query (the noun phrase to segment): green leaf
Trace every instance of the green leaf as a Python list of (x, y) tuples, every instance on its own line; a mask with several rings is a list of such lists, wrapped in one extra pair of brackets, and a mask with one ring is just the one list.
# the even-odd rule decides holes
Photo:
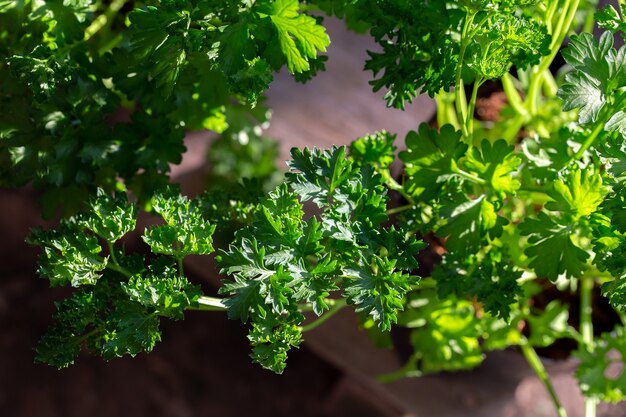
[(42, 246), (43, 252), (39, 258), (39, 267), (38, 272), (41, 276), (50, 280), (51, 286), (56, 286), (70, 284), (74, 287), (95, 284), (101, 276), (101, 272), (106, 268), (107, 260), (98, 255), (103, 251), (97, 239), (94, 235), (86, 235), (73, 219), (69, 220), (62, 222), (59, 230), (44, 231), (38, 228), (32, 230), (27, 240), (28, 244)]
[(566, 83), (558, 90), (558, 95), (564, 102), (563, 110), (579, 109), (579, 123), (584, 124), (596, 123), (600, 118), (600, 114), (603, 110), (610, 116), (623, 109), (623, 94), (618, 91), (626, 85), (626, 48), (622, 47), (618, 52), (613, 47), (613, 35), (607, 31), (597, 40), (589, 33), (583, 33), (579, 36), (573, 36), (570, 45), (564, 50), (563, 55), (567, 63), (575, 69), (566, 76)]
[(457, 160), (465, 154), (468, 146), (461, 142), (461, 132), (456, 130), (450, 125), (443, 126), (439, 131), (430, 128), (426, 123), (421, 124), (417, 133), (412, 131), (407, 134), (406, 141), (407, 150), (400, 153), (399, 157), (404, 163), (407, 176), (405, 187), (410, 194), (425, 200), (433, 199), (439, 192), (443, 184), (455, 171)]
[(476, 316), (476, 312), (471, 302), (453, 298), (445, 300), (439, 300), (433, 290), (425, 290), (414, 294), (409, 302), (410, 307), (403, 315), (401, 324), (411, 328), (411, 342), (415, 350), (414, 356), (417, 360), (416, 368), (422, 374), (466, 369), (470, 369), (477, 366), (483, 361), (484, 357), (480, 347), (481, 329), (481, 320)]
[(373, 135), (364, 136), (354, 141), (350, 144), (350, 157), (354, 160), (361, 166), (367, 164), (376, 164), (381, 168), (387, 168), (392, 164), (395, 159), (394, 153), (396, 148), (392, 144), (397, 136), (381, 130)]
[(128, 33), (128, 40), (131, 50), (136, 56), (139, 62), (143, 62), (148, 73), (148, 77), (155, 80), (156, 85), (165, 97), (169, 97), (176, 83), (182, 67), (186, 64), (186, 51), (184, 43), (184, 38), (188, 32), (189, 16), (182, 11), (164, 5), (160, 7), (148, 6), (144, 9), (136, 9), (129, 14), (130, 25)]
[(514, 146), (510, 146), (503, 140), (499, 140), (492, 144), (488, 140), (483, 140), (480, 149), (474, 146), (467, 154), (463, 164), (468, 170), (477, 173), (483, 180), (484, 178), (500, 199), (504, 199), (508, 195), (514, 195), (520, 186), (519, 180), (515, 179), (513, 175), (518, 168), (521, 162), (520, 158), (514, 154)]
[(449, 202), (449, 205), (442, 207), (442, 213), (449, 221), (437, 230), (437, 235), (449, 237), (446, 243), (447, 248), (452, 251), (459, 251), (475, 253), (481, 245), (483, 237), (488, 235), (492, 238), (498, 237), (502, 232), (502, 227), (509, 222), (497, 213), (496, 207), (484, 194), (473, 200), (465, 200), (459, 203), (455, 202)]
[(251, 356), (253, 360), (265, 368), (279, 374), (283, 372), (286, 366), (287, 354), (288, 350), (294, 347), (298, 347), (301, 342), (301, 333), (295, 325), (285, 325), (271, 316), (264, 320), (259, 322), (255, 322), (248, 337), (253, 348)]
[(529, 343), (534, 346), (543, 347), (549, 346), (557, 340), (568, 336), (567, 330), (569, 313), (567, 307), (556, 300), (552, 300), (546, 307), (544, 311), (531, 315), (525, 318), (530, 328), (530, 335), (528, 339)]
[(316, 58), (318, 52), (325, 52), (330, 40), (323, 26), (317, 24), (316, 20), (309, 16), (298, 13), (300, 3), (296, 0), (278, 0), (262, 5), (257, 11), (261, 17), (268, 17), (276, 30), (279, 44), (287, 62), (290, 73), (294, 73), (308, 71), (310, 67), (309, 60)]
[(357, 265), (343, 268), (343, 272), (347, 279), (344, 285), (345, 293), (349, 304), (355, 305), (355, 310), (372, 316), (381, 330), (390, 330), (392, 325), (397, 322), (397, 313), (404, 308), (402, 300), (412, 285), (417, 283), (417, 279), (394, 269), (396, 262), (373, 255), (368, 263), (362, 259)]
[(154, 253), (170, 255), (180, 259), (190, 254), (205, 255), (213, 252), (212, 237), (216, 227), (204, 219), (198, 200), (191, 200), (170, 190), (155, 196), (153, 208), (165, 221), (167, 225), (159, 226), (154, 226), (147, 229), (142, 237)]
[(592, 398), (605, 402), (617, 403), (626, 399), (626, 374), (623, 369), (626, 364), (626, 335), (623, 327), (617, 327), (612, 333), (605, 333), (599, 338), (595, 340), (594, 349), (590, 352), (582, 346), (574, 355), (580, 360), (580, 364), (576, 372), (576, 376), (579, 382), (581, 390), (585, 397)]
[(156, 313), (149, 313), (144, 306), (138, 303), (127, 301), (119, 300), (113, 313), (108, 317), (107, 321), (106, 332), (103, 338), (103, 342), (101, 354), (106, 359), (110, 359), (126, 355), (134, 356), (143, 351), (148, 352), (152, 351), (157, 342), (161, 340), (161, 333), (159, 327), (159, 319)]
[(186, 308), (193, 304), (202, 293), (197, 286), (191, 285), (185, 277), (179, 275), (177, 270), (170, 266), (151, 268), (150, 273), (146, 276), (132, 276), (127, 283), (122, 283), (122, 287), (124, 291), (128, 296), (130, 300), (137, 302), (160, 316), (182, 319)]
[(56, 304), (57, 311), (54, 316), (56, 323), (52, 325), (38, 343), (36, 347), (36, 355), (35, 360), (60, 368), (66, 367), (74, 363), (75, 358), (79, 355), (82, 347), (98, 337), (97, 333), (89, 335), (90, 328), (99, 321), (98, 311), (103, 308), (102, 300), (97, 297), (91, 289), (82, 288), (74, 293), (70, 298)]
[(626, 22), (622, 19), (617, 11), (614, 6), (609, 4), (603, 8), (596, 11), (594, 17), (598, 26), (598, 27), (614, 32), (620, 31), (623, 32), (626, 30)]
[(437, 266), (432, 275), (437, 282), (437, 286), (439, 298), (444, 300), (455, 294), (460, 300), (469, 297), (474, 297), (484, 305), (484, 309), (493, 316), (508, 320), (511, 314), (511, 305), (519, 301), (523, 291), (518, 283), (523, 271), (516, 269), (510, 259), (496, 248), (492, 248), (484, 258), (480, 259), (473, 255), (467, 257), (453, 253), (446, 254), (441, 264)]
[(80, 223), (100, 237), (111, 243), (115, 242), (120, 239), (126, 234), (135, 229), (137, 212), (135, 205), (129, 203), (125, 195), (121, 195), (115, 198), (108, 196), (103, 190), (99, 189), (96, 196), (89, 204), (89, 212), (80, 219)]
[(520, 225), (521, 234), (529, 236), (528, 241), (530, 245), (524, 252), (531, 260), (529, 264), (539, 277), (545, 277), (554, 282), (562, 274), (572, 277), (579, 277), (587, 268), (586, 264), (589, 254), (574, 243), (572, 239), (573, 229), (570, 225), (565, 226), (557, 222), (544, 212), (540, 212), (537, 219), (527, 218)]
[(555, 211), (559, 211), (570, 214), (575, 220), (592, 214), (602, 202), (608, 190), (602, 183), (602, 177), (589, 169), (583, 170), (575, 169), (569, 171), (566, 176), (555, 181), (553, 185), (553, 189), (548, 193), (555, 201), (546, 203), (546, 209)]

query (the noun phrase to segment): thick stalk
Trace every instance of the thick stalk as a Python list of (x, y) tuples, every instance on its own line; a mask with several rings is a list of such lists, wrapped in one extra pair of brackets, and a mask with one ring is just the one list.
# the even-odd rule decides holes
[(462, 77), (462, 72), (464, 56), (468, 45), (467, 37), (475, 15), (467, 15), (461, 36), (461, 43), (457, 67), (455, 85), (455, 98), (457, 117), (462, 128), (463, 137), (468, 138), (469, 134), (467, 130), (467, 121), (468, 113), (467, 104)]
[[(594, 285), (594, 277), (583, 276), (581, 279), (580, 298), (580, 330), (582, 338), (583, 347), (589, 352), (593, 352), (594, 348), (594, 342), (592, 316), (592, 293)], [(596, 411), (597, 401), (592, 398), (585, 398), (584, 402), (585, 406), (585, 417), (596, 417)]]
[(455, 109), (454, 105), (455, 99), (455, 94), (447, 92), (442, 89), (436, 96), (435, 98), (437, 106), (437, 120), (439, 127), (441, 127), (447, 124), (454, 126), (456, 130), (460, 130), (461, 128)]
[(378, 171), (383, 178), (388, 188), (397, 192), (405, 198), (411, 205), (415, 205), (415, 202), (410, 194), (407, 193), (403, 186), (397, 183), (390, 174), (389, 169), (380, 169)]
[(468, 142), (473, 145), (473, 132), (474, 128), (473, 124), (474, 120), (474, 112), (477, 98), (478, 90), (484, 81), (482, 78), (477, 78), (474, 83), (473, 89), (468, 108), (466, 122), (466, 129), (468, 133)]
[(533, 68), (532, 74), (533, 74), (526, 101), (526, 107), (531, 115), (536, 115), (538, 106), (540, 88), (543, 84), (544, 73), (548, 70), (549, 66), (553, 61), (559, 51), (560, 47), (569, 31), (579, 5), (580, 0), (566, 0), (558, 21), (552, 33), (552, 41), (550, 47), (550, 52), (548, 56), (543, 57), (539, 65)]
[(567, 417), (566, 411), (562, 405), (550, 380), (547, 372), (543, 364), (537, 354), (535, 350), (525, 337), (522, 336), (520, 347), (528, 363), (539, 378), (548, 392), (556, 410), (558, 417)]
[(527, 117), (528, 113), (524, 105), (519, 93), (516, 88), (512, 76), (507, 72), (502, 78), (503, 89), (506, 95), (508, 103), (519, 116)]

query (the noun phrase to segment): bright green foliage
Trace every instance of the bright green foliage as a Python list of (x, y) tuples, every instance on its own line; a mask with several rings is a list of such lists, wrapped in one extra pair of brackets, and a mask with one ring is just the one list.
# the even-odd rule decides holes
[(575, 220), (589, 215), (595, 212), (602, 201), (607, 190), (602, 184), (602, 178), (590, 170), (580, 170), (576, 169), (569, 172), (565, 178), (557, 180), (553, 185), (553, 191), (548, 194), (556, 201), (546, 204), (547, 209), (553, 211), (558, 211), (569, 214)]
[(604, 32), (601, 38), (597, 41), (590, 33), (584, 33), (577, 37), (573, 37), (570, 46), (562, 53), (566, 61), (575, 70), (566, 76), (566, 83), (559, 89), (559, 97), (564, 101), (564, 110), (579, 109), (579, 122), (583, 125), (593, 125), (597, 123), (604, 123), (606, 131), (624, 131), (622, 124), (625, 94), (619, 90), (626, 85), (626, 49), (622, 48), (617, 52), (613, 47), (613, 35), (609, 32)]
[[(50, 215), (60, 201), (68, 213), (87, 200), (88, 212), (63, 221), (55, 231), (34, 230), (29, 241), (43, 247), (39, 273), (53, 284), (77, 287), (69, 298), (57, 304), (56, 322), (37, 347), (37, 359), (64, 368), (85, 348), (108, 359), (152, 350), (161, 337), (160, 318), (182, 319), (186, 309), (227, 310), (229, 317), (248, 323), (252, 359), (268, 369), (283, 373), (290, 348), (299, 347), (304, 334), (347, 305), (359, 313), (365, 327), (380, 342), (394, 325), (409, 326), (415, 351), (398, 376), (477, 367), (487, 351), (518, 345), (543, 379), (542, 365), (533, 350), (567, 337), (579, 344), (579, 381), (586, 397), (615, 402), (624, 398), (624, 375), (607, 376), (610, 354), (624, 355), (622, 327), (594, 341), (589, 305), (596, 284), (621, 316), (626, 308), (626, 71), (626, 48), (615, 50), (609, 31), (597, 40), (588, 32), (573, 36), (563, 54), (572, 70), (563, 78), (549, 69), (567, 35), (590, 24), (595, 1), (475, 0), (450, 1), (307, 0), (222, 1), (168, 0), (134, 3), (132, 12), (118, 2), (60, 1), (0, 1), (0, 105), (0, 180), (4, 184), (33, 184), (48, 189), (42, 200)], [(345, 18), (351, 28), (369, 32), (381, 48), (371, 53), (365, 67), (374, 72), (373, 90), (386, 89), (387, 105), (401, 108), (421, 91), (437, 97), (437, 129), (424, 124), (406, 136), (402, 175), (395, 179), (395, 136), (384, 131), (357, 139), (347, 148), (292, 150), (285, 181), (281, 185), (273, 164), (278, 148), (261, 136), (271, 117), (262, 100), (275, 72), (284, 67), (302, 82), (324, 69), (329, 40), (320, 18), (306, 13), (316, 9)], [(221, 135), (212, 145), (210, 191), (194, 201), (167, 187), (170, 165), (181, 161), (185, 131), (203, 128)], [(204, 296), (184, 275), (184, 257), (212, 253), (215, 244), (223, 278), (222, 299)], [(117, 242), (136, 227), (137, 208), (119, 194), (131, 191), (142, 205), (162, 218), (142, 234), (151, 255), (126, 253)], [(476, 97), (491, 88), (485, 81), (501, 78), (506, 103), (497, 120), (475, 120), (489, 114)], [(580, 288), (579, 327), (570, 322), (568, 306), (545, 295)], [(610, 6), (596, 14), (602, 26), (613, 32), (623, 30), (623, 0), (619, 12)], [(427, 259), (421, 270), (432, 275), (422, 280), (414, 275), (423, 244), (416, 239), (418, 233), (433, 245)]]
[[(148, 266), (143, 256), (127, 254), (113, 245), (125, 234), (135, 227), (137, 209), (122, 197), (111, 198), (98, 191), (98, 197), (89, 202), (91, 212), (63, 222), (57, 231), (34, 230), (28, 241), (43, 247), (40, 273), (54, 285), (70, 284), (79, 287), (71, 297), (57, 304), (56, 323), (52, 325), (37, 347), (37, 360), (59, 367), (65, 367), (72, 363), (83, 347), (100, 354), (107, 359), (128, 354), (132, 355), (152, 350), (161, 337), (159, 326), (161, 316), (182, 320), (184, 310), (195, 305), (201, 294), (198, 288), (190, 283), (176, 268), (176, 259), (169, 257), (155, 257)], [(156, 204), (166, 220), (172, 220), (181, 209), (187, 210), (196, 205), (183, 198), (173, 199), (170, 194), (156, 196)], [(105, 259), (99, 255), (103, 250), (100, 243), (105, 243), (111, 252)], [(187, 228), (190, 238), (194, 236), (195, 229)], [(189, 223), (183, 215), (183, 226)], [(190, 220), (195, 220), (190, 209)], [(184, 251), (175, 254), (183, 257)]]
[(585, 396), (597, 399), (601, 401), (616, 403), (622, 401), (626, 393), (626, 375), (624, 368), (626, 353), (625, 335), (623, 327), (617, 327), (613, 332), (603, 334), (596, 342), (592, 353), (584, 349), (579, 349), (575, 355), (581, 362), (576, 372), (577, 377), (582, 391)]
[(160, 194), (154, 197), (153, 210), (164, 219), (166, 224), (161, 226), (154, 226), (147, 229), (144, 234), (143, 239), (151, 248), (154, 253), (170, 255), (180, 259), (190, 254), (205, 255), (213, 252), (212, 237), (215, 227), (203, 218), (200, 206), (196, 200), (191, 200), (177, 193), (171, 191), (166, 194)]
[(497, 237), (501, 234), (503, 226), (507, 223), (506, 219), (498, 215), (496, 207), (493, 203), (489, 201), (485, 195), (483, 195), (473, 200), (458, 200), (446, 203), (450, 205), (442, 207), (441, 212), (447, 219), (447, 223), (438, 229), (438, 233), (443, 236), (448, 236), (447, 246), (453, 250), (466, 250), (470, 253), (477, 250), (481, 244), (482, 239), (488, 235), (493, 238)]
[(453, 294), (460, 298), (467, 296), (474, 296), (484, 305), (484, 309), (493, 316), (509, 320), (512, 305), (516, 303), (522, 294), (522, 290), (518, 283), (522, 274), (520, 270), (515, 269), (511, 261), (501, 253), (494, 250), (485, 255), (485, 259), (479, 260), (474, 257), (470, 257), (462, 259), (454, 259), (452, 254), (446, 255), (442, 265), (434, 271), (433, 277), (437, 283), (439, 299), (446, 299)]
[(455, 171), (457, 159), (463, 156), (468, 147), (461, 142), (461, 133), (457, 131), (450, 125), (444, 125), (439, 133), (425, 124), (421, 124), (418, 132), (411, 131), (407, 135), (406, 140), (407, 150), (400, 153), (400, 158), (404, 163), (406, 167), (407, 180), (405, 186), (411, 194), (426, 199), (430, 199), (437, 195), (444, 183)]
[(88, 215), (82, 216), (80, 223), (99, 237), (110, 242), (114, 242), (120, 239), (126, 234), (135, 229), (137, 212), (136, 207), (128, 202), (125, 196), (119, 196), (115, 198), (108, 197), (100, 188), (96, 197), (90, 203), (91, 210)]
[(324, 60), (318, 56), (329, 44), (328, 36), (318, 20), (301, 12), (297, 0), (244, 2), (231, 0), (223, 2), (179, 1), (134, 2), (131, 11), (118, 2), (66, 1), (43, 1), (3, 2), (0, 11), (0, 81), (0, 183), (14, 186), (31, 182), (47, 191), (42, 200), (46, 216), (52, 216), (61, 205), (66, 213), (74, 213), (99, 187), (110, 193), (128, 188), (144, 203), (166, 184), (170, 165), (181, 162), (185, 129), (208, 129), (231, 136), (235, 130), (245, 131), (253, 121), (242, 124), (242, 113), (254, 114), (252, 108), (261, 99), (277, 71), (284, 65), (302, 81), (323, 67)]
[(547, 277), (554, 282), (560, 274), (565, 274), (569, 277), (578, 277), (586, 268), (586, 264), (589, 254), (574, 243), (572, 239), (575, 227), (562, 225), (553, 217), (541, 211), (536, 219), (527, 218), (520, 226), (521, 233), (529, 237), (528, 242), (532, 245), (525, 250), (525, 254), (531, 259), (530, 265), (540, 277)]
[(415, 349), (415, 355), (416, 362), (414, 367), (424, 373), (432, 373), (444, 370), (448, 371), (473, 368), (481, 363), (484, 358), (480, 345), (479, 339), (482, 333), (480, 320), (475, 316), (476, 312), (473, 305), (469, 301), (450, 299), (440, 301), (432, 290), (425, 290), (412, 296), (408, 304), (412, 308), (402, 315), (402, 324), (412, 329), (411, 341)]
[(371, 82), (374, 92), (387, 87), (386, 99), (389, 106), (404, 108), (405, 102), (410, 102), (420, 93), (437, 94), (441, 89), (448, 90), (455, 82), (457, 71), (467, 72), (470, 79), (477, 78), (488, 79), (501, 77), (513, 65), (521, 68), (538, 62), (539, 58), (548, 53), (549, 38), (543, 23), (538, 19), (529, 18), (521, 9), (533, 7), (526, 2), (506, 2), (494, 1), (472, 2), (440, 1), (414, 1), (398, 0), (382, 2), (371, 0), (354, 0), (341, 2), (313, 1), (329, 13), (345, 15), (348, 20), (359, 21), (359, 26), (370, 27), (370, 33), (382, 48), (382, 52), (368, 52), (370, 58), (365, 65), (377, 78)]
[[(346, 149), (336, 147), (324, 152), (294, 149), (286, 184), (277, 188), (256, 208), (252, 225), (237, 231), (233, 244), (219, 256), (222, 272), (232, 276), (219, 291), (229, 296), (225, 301), (231, 318), (253, 322), (250, 336), (254, 360), (278, 373), (283, 371), (288, 348), (298, 345), (300, 339), (298, 327), (305, 318), (298, 311), (299, 305), (309, 303), (318, 316), (329, 308), (325, 300), (333, 291), (342, 289), (348, 302), (374, 319), (381, 329), (389, 329), (397, 319), (397, 313), (403, 306), (402, 299), (416, 279), (405, 272), (417, 266), (414, 256), (420, 247), (412, 236), (403, 231), (381, 228), (381, 224), (387, 220), (385, 192), (380, 178), (368, 165), (361, 167), (345, 156)], [(321, 211), (319, 215), (305, 220), (302, 202), (313, 202)]]
[(553, 300), (547, 305), (543, 311), (538, 312), (534, 315), (527, 316), (526, 320), (530, 328), (530, 335), (528, 339), (531, 344), (535, 346), (544, 347), (551, 345), (555, 340), (567, 337), (568, 320), (569, 314), (567, 308), (557, 300)]
[[(473, 21), (476, 26), (473, 30), (472, 41), (468, 49), (467, 66), (475, 72), (477, 79), (495, 79), (500, 78), (509, 71), (511, 65), (522, 67), (537, 64), (542, 55), (548, 55), (550, 41), (543, 23), (522, 17), (511, 12), (517, 8), (513, 1), (510, 5), (500, 4), (499, 12), (494, 12), (494, 5), (498, 3), (494, 1), (480, 6), (478, 14)], [(477, 20), (482, 24), (476, 25)]]
[(33, 245), (37, 245), (43, 247), (43, 252), (39, 259), (40, 266), (38, 272), (44, 278), (50, 280), (51, 286), (56, 286), (70, 284), (75, 287), (88, 284), (95, 284), (101, 275), (101, 271), (106, 267), (106, 260), (99, 254), (103, 251), (96, 237), (83, 235), (83, 229), (74, 221), (69, 220), (62, 223), (58, 231), (44, 231), (40, 229), (34, 229), (29, 236), (27, 242)]
[(520, 181), (514, 178), (514, 174), (521, 162), (520, 158), (514, 154), (514, 147), (509, 145), (503, 140), (499, 140), (492, 144), (488, 140), (483, 140), (480, 149), (476, 147), (471, 148), (467, 154), (465, 159), (463, 165), (467, 170), (475, 173), (480, 177), (484, 179), (496, 195), (502, 199), (507, 195), (514, 195), (520, 186)]
[(127, 283), (122, 283), (122, 288), (131, 300), (140, 304), (152, 312), (161, 316), (179, 319), (183, 319), (183, 310), (194, 303), (201, 294), (198, 288), (190, 284), (185, 277), (182, 277), (173, 265), (167, 265), (166, 258), (157, 258), (164, 261), (161, 266), (157, 260), (153, 262), (146, 274), (132, 276)]
[(619, 31), (623, 33), (626, 28), (626, 22), (620, 15), (613, 5), (610, 4), (599, 10), (595, 14), (595, 19), (599, 27), (613, 32)]
[(591, 170), (572, 169), (566, 172), (554, 182), (552, 188), (546, 193), (555, 201), (550, 201), (545, 204), (546, 211), (540, 212), (536, 219), (528, 218), (520, 225), (521, 233), (529, 237), (528, 243), (532, 245), (527, 248), (525, 252), (531, 260), (530, 265), (539, 276), (555, 281), (559, 275), (564, 274), (570, 277), (579, 277), (586, 269), (586, 265), (589, 255), (586, 250), (581, 244), (588, 236), (588, 226), (589, 216), (596, 211), (607, 191), (600, 176)]
[(384, 169), (389, 167), (393, 162), (395, 158), (394, 152), (396, 148), (393, 143), (397, 136), (383, 130), (372, 135), (365, 136), (354, 141), (350, 145), (350, 157), (356, 162), (362, 165), (369, 164), (375, 164)]
[(307, 58), (316, 58), (318, 51), (324, 52), (330, 41), (323, 27), (317, 24), (316, 19), (298, 13), (299, 4), (297, 0), (278, 0), (262, 5), (257, 9), (260, 16), (269, 18), (276, 29), (279, 45), (286, 59), (288, 68), (291, 73), (307, 71), (310, 67)]

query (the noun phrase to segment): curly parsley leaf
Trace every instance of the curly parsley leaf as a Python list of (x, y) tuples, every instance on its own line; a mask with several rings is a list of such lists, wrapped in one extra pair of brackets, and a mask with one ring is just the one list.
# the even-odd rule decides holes
[(169, 191), (155, 196), (153, 207), (154, 211), (164, 219), (166, 224), (161, 226), (154, 226), (147, 229), (142, 238), (151, 248), (154, 253), (165, 254), (180, 258), (193, 254), (203, 255), (213, 252), (212, 237), (216, 227), (203, 218), (203, 213), (197, 200), (190, 200), (186, 197)]

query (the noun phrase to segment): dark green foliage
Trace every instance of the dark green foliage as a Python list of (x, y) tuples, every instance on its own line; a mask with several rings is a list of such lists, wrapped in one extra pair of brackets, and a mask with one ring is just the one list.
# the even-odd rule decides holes
[[(220, 292), (229, 296), (225, 301), (231, 318), (253, 322), (250, 337), (255, 361), (277, 372), (282, 372), (289, 347), (298, 345), (300, 339), (298, 327), (305, 318), (298, 311), (299, 305), (310, 303), (314, 312), (320, 316), (329, 306), (325, 300), (332, 292), (343, 289), (347, 302), (373, 318), (381, 329), (388, 330), (397, 319), (397, 312), (403, 308), (402, 298), (417, 280), (406, 273), (417, 266), (414, 257), (420, 247), (412, 236), (403, 231), (381, 228), (381, 224), (387, 220), (385, 192), (380, 177), (367, 165), (361, 167), (345, 156), (345, 148), (336, 147), (324, 152), (294, 149), (286, 183), (275, 190), (256, 208), (252, 224), (236, 233), (234, 243), (220, 255), (221, 270), (233, 278), (226, 281)], [(320, 212), (306, 220), (301, 202), (314, 202)], [(396, 247), (401, 241), (403, 247), (396, 252)]]
[[(71, 297), (57, 304), (56, 321), (37, 346), (37, 360), (59, 367), (65, 367), (72, 363), (83, 347), (98, 353), (107, 359), (128, 354), (133, 356), (143, 351), (151, 351), (161, 337), (159, 326), (161, 316), (182, 320), (184, 310), (196, 305), (201, 293), (197, 287), (189, 283), (176, 266), (176, 258), (191, 253), (206, 253), (211, 251), (211, 234), (214, 228), (199, 217), (197, 205), (181, 196), (174, 198), (171, 194), (155, 196), (155, 209), (169, 223), (176, 225), (176, 233), (185, 233), (177, 251), (171, 253), (174, 257), (156, 257), (148, 263), (143, 256), (128, 254), (114, 246), (121, 237), (135, 227), (137, 209), (124, 198), (107, 197), (99, 190), (98, 196), (89, 203), (90, 212), (64, 221), (58, 230), (50, 231), (34, 230), (28, 242), (44, 247), (39, 273), (54, 285), (70, 284), (78, 288)], [(98, 256), (103, 250), (101, 243), (106, 243), (109, 253), (107, 257)], [(158, 240), (154, 245), (158, 250), (171, 241)]]
[(128, 15), (120, 2), (56, 1), (44, 2), (3, 2), (0, 11), (0, 143), (0, 183), (15, 186), (32, 181), (47, 192), (42, 201), (46, 215), (52, 215), (61, 206), (66, 214), (73, 212), (99, 187), (108, 192), (128, 188), (144, 202), (166, 184), (170, 165), (182, 161), (184, 130), (206, 128), (230, 136), (239, 125), (241, 112), (248, 112), (262, 97), (277, 70), (284, 65), (294, 74), (318, 70), (323, 60), (317, 56), (330, 44), (325, 30), (316, 19), (301, 12), (297, 0), (249, 2), (180, 1), (136, 2)]

